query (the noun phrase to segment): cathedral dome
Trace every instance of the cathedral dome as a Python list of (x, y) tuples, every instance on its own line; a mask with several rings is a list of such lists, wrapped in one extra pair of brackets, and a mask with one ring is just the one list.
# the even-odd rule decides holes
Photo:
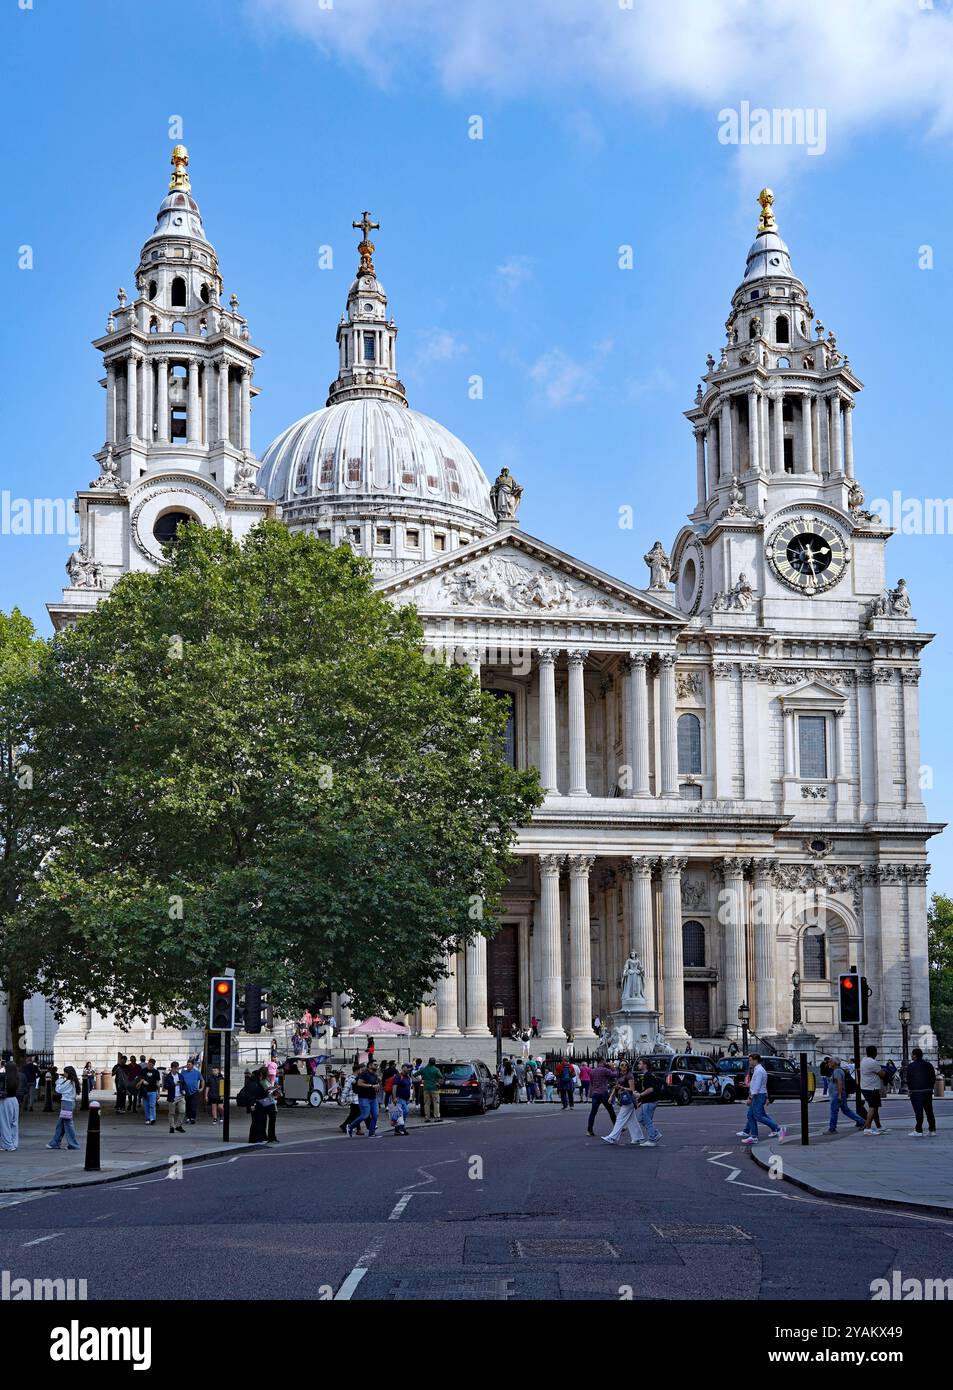
[(438, 422), (391, 399), (354, 396), (307, 415), (286, 429), (265, 451), (258, 480), (270, 499), (281, 502), (286, 519), (293, 522), (295, 510), (323, 502), (365, 503), (391, 498), (420, 512), (432, 510), (459, 514), (459, 520), (472, 526), (495, 525), (488, 480), (468, 447)]

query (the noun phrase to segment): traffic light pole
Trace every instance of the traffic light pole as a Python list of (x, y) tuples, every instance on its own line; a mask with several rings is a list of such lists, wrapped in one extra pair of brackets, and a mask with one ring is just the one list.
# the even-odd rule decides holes
[(808, 1085), (808, 1061), (807, 1054), (803, 1052), (799, 1054), (800, 1086), (800, 1109), (801, 1131), (801, 1146), (809, 1146), (809, 1108)]
[(856, 1023), (853, 1027), (853, 1050), (855, 1073), (855, 1105), (857, 1114), (866, 1119), (866, 1110), (860, 1086), (860, 1027)]
[(222, 1130), (223, 1142), (229, 1143), (230, 1095), (231, 1048), (231, 1034), (223, 1031), (220, 1035), (222, 1041), (223, 1061), (224, 1100)]

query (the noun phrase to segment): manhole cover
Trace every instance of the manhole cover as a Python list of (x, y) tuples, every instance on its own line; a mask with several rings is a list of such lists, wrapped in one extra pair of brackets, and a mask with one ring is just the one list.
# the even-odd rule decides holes
[(731, 1224), (711, 1224), (701, 1225), (685, 1223), (674, 1223), (665, 1225), (653, 1225), (653, 1229), (664, 1239), (679, 1242), (703, 1242), (707, 1241), (718, 1242), (751, 1240), (750, 1236), (739, 1227)]
[(471, 1278), (470, 1279), (438, 1281), (423, 1279), (399, 1280), (390, 1297), (398, 1301), (476, 1301), (486, 1300), (504, 1301), (514, 1295), (513, 1281), (509, 1279)]
[(513, 1241), (513, 1253), (522, 1259), (619, 1259), (619, 1253), (611, 1243), (605, 1240), (588, 1238), (568, 1239), (555, 1239), (532, 1238)]

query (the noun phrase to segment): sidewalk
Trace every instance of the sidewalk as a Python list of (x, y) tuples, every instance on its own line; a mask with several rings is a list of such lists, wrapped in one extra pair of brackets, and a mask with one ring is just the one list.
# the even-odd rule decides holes
[(914, 1126), (913, 1112), (906, 1097), (892, 1097), (884, 1105), (881, 1111), (885, 1132), (881, 1137), (868, 1137), (841, 1116), (837, 1134), (826, 1133), (826, 1105), (821, 1127), (818, 1104), (811, 1107), (810, 1146), (801, 1146), (799, 1121), (790, 1125), (786, 1142), (764, 1141), (749, 1150), (755, 1163), (766, 1169), (773, 1155), (781, 1155), (783, 1179), (818, 1196), (848, 1198), (866, 1203), (890, 1205), (943, 1215), (953, 1215), (953, 1116), (943, 1100), (934, 1101), (937, 1118), (937, 1137), (908, 1138)]
[[(203, 1104), (195, 1126), (185, 1125), (185, 1134), (170, 1134), (165, 1104), (159, 1106), (156, 1125), (145, 1126), (143, 1112), (116, 1114), (112, 1093), (94, 1091), (93, 1098), (101, 1100), (101, 1170), (97, 1173), (84, 1171), (87, 1120), (89, 1112), (76, 1111), (75, 1126), (80, 1148), (75, 1151), (47, 1149), (57, 1123), (58, 1103), (52, 1114), (42, 1112), (42, 1101), (29, 1113), (20, 1114), (19, 1149), (13, 1152), (0, 1151), (0, 1193), (93, 1184), (165, 1169), (172, 1157), (189, 1163), (247, 1148), (249, 1120), (245, 1110), (232, 1105), (230, 1113), (230, 1141), (224, 1144), (221, 1125), (213, 1125)], [(300, 1104), (293, 1107), (278, 1107), (277, 1132), (280, 1143), (331, 1135), (347, 1114), (347, 1109), (330, 1103), (317, 1109)]]

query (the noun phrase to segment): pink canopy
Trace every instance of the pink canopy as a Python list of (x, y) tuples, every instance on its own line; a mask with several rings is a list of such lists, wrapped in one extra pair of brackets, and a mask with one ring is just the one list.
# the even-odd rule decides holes
[(404, 1026), (394, 1022), (384, 1020), (376, 1016), (372, 1016), (362, 1022), (354, 1023), (341, 1031), (348, 1034), (374, 1035), (410, 1035), (410, 1030)]

